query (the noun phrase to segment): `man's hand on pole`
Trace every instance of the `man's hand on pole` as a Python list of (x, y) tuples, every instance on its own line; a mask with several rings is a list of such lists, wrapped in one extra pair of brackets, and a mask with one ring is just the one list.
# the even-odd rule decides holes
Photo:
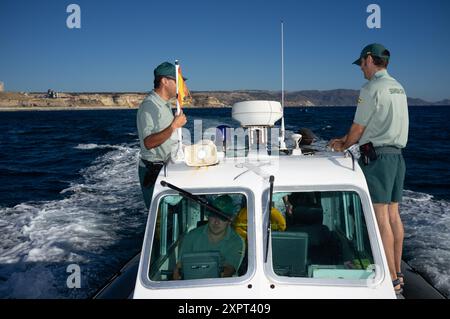
[(172, 125), (173, 129), (175, 130), (182, 127), (187, 123), (187, 119), (183, 112), (183, 111), (180, 107), (180, 111), (178, 115), (175, 115), (171, 125)]

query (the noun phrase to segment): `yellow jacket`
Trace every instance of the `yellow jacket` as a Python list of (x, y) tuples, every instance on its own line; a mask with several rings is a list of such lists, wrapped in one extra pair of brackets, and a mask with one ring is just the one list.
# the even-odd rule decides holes
[[(243, 207), (239, 212), (233, 223), (233, 228), (243, 239), (247, 240), (247, 208)], [(271, 226), (271, 230), (276, 231), (285, 231), (286, 227), (286, 221), (284, 217), (279, 210), (272, 206), (270, 218)]]

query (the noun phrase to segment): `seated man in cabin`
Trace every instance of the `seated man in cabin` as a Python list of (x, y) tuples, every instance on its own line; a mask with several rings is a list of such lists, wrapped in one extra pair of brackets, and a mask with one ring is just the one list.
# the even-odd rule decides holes
[(218, 197), (213, 201), (212, 206), (217, 209), (223, 212), (223, 217), (208, 210), (208, 223), (189, 232), (182, 241), (179, 256), (179, 260), (174, 271), (173, 278), (175, 280), (183, 279), (181, 272), (182, 267), (181, 260), (184, 253), (216, 251), (220, 252), (222, 270), (220, 276), (223, 277), (230, 277), (234, 275), (242, 262), (245, 251), (245, 245), (244, 241), (230, 226), (235, 215), (236, 211), (232, 199), (229, 195), (223, 195)]

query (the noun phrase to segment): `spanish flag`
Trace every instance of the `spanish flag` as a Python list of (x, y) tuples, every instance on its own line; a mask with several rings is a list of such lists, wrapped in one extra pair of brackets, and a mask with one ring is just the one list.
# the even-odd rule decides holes
[(180, 107), (190, 104), (192, 102), (192, 98), (188, 89), (185, 83), (185, 79), (183, 78), (181, 70), (181, 66), (178, 67), (177, 81), (178, 97), (177, 95), (178, 102)]

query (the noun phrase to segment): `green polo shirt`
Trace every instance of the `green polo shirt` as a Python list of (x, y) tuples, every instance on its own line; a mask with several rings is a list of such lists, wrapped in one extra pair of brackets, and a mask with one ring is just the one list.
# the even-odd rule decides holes
[(361, 88), (356, 113), (354, 119), (354, 123), (365, 126), (365, 130), (359, 142), (360, 146), (371, 141), (375, 147), (384, 146), (395, 146), (401, 148), (406, 146), (408, 138), (409, 121), (407, 99), (404, 89), (397, 81), (388, 74), (387, 70), (380, 70)]
[(216, 243), (211, 243), (208, 238), (208, 225), (206, 224), (195, 229), (186, 234), (185, 238), (183, 239), (179, 255), (179, 259), (185, 253), (212, 251), (219, 251), (221, 256), (221, 266), (225, 263), (233, 266), (236, 271), (238, 270), (245, 253), (245, 244), (242, 238), (229, 226), (228, 226), (226, 235), (222, 240)]
[(156, 148), (148, 149), (144, 146), (144, 139), (150, 135), (156, 133), (158, 133), (167, 128), (172, 122), (174, 118), (170, 102), (163, 99), (153, 90), (143, 101), (139, 107), (137, 114), (137, 126), (141, 152), (140, 153), (141, 158), (148, 161), (164, 161), (169, 158), (173, 147), (176, 147), (177, 143), (177, 135), (175, 131), (172, 135), (171, 138), (167, 140), (162, 144)]

